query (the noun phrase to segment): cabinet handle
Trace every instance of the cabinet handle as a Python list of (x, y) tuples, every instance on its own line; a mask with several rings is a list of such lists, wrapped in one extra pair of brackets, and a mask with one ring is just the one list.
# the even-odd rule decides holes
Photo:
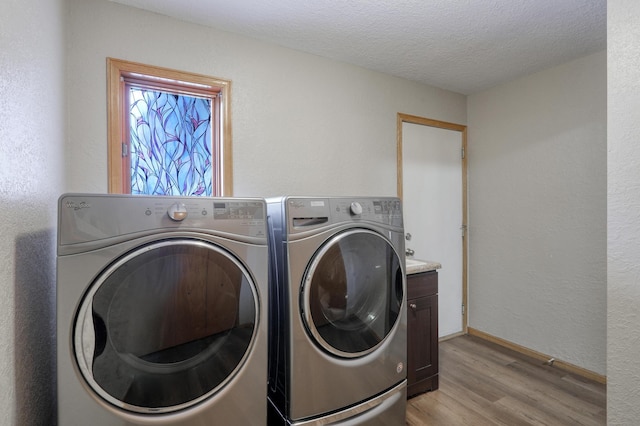
[(410, 303), (409, 306), (411, 309), (415, 310), (417, 309), (417, 305), (414, 303)]

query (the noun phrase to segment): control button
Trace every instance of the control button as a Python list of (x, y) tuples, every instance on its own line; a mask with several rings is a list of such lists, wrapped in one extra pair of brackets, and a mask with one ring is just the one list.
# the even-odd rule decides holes
[(167, 213), (170, 218), (175, 221), (182, 221), (187, 217), (188, 213), (185, 204), (177, 202), (173, 204), (168, 208)]
[(353, 215), (358, 215), (362, 214), (363, 210), (362, 205), (358, 202), (352, 202), (350, 206), (350, 210)]

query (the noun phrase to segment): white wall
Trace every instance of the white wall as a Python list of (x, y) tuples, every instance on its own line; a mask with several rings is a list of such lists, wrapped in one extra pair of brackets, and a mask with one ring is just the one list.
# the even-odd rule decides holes
[(468, 97), (469, 223), (470, 246), (469, 290), (469, 326), (479, 330), (601, 374), (606, 372), (606, 52), (600, 52)]
[(464, 124), (466, 120), (466, 97), (307, 54), (101, 0), (70, 0), (69, 78), (70, 92), (70, 141), (67, 154), (69, 169), (67, 187), (74, 191), (106, 192), (107, 188), (106, 135), (106, 56), (210, 75), (232, 80), (232, 106), (234, 173), (234, 196), (265, 196), (281, 194), (396, 195), (396, 113), (401, 112)]
[(640, 3), (634, 0), (619, 0), (608, 3), (608, 170), (608, 335), (607, 370), (608, 378), (607, 413), (609, 425), (636, 425), (640, 416), (640, 364), (638, 360), (640, 352), (640, 220), (640, 151), (638, 142), (640, 131), (640, 25)]
[(55, 412), (55, 246), (56, 202), (62, 186), (65, 109), (64, 70), (64, 0), (3, 0), (0, 4), (0, 148), (0, 236), (0, 326), (0, 425), (50, 425)]

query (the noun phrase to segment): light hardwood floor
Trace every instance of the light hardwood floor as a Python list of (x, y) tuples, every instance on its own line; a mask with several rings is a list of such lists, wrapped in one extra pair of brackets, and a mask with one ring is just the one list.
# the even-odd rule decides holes
[(440, 384), (438, 390), (409, 399), (407, 407), (407, 426), (454, 426), (461, 425), (482, 426), (504, 425), (508, 426), (531, 425), (606, 425), (606, 386), (565, 372), (500, 346), (466, 334), (440, 343)]

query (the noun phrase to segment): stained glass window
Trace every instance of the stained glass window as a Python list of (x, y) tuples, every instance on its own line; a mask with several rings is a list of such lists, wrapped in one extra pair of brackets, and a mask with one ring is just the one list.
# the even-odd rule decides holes
[(231, 81), (205, 75), (169, 69), (111, 58), (107, 58), (108, 123), (108, 184), (110, 193), (183, 196), (231, 196), (233, 187), (231, 125), (230, 115), (231, 95)]
[(213, 196), (213, 189), (211, 120), (212, 116), (212, 101), (208, 98), (128, 86), (130, 104), (129, 111), (131, 187), (131, 194), (166, 195)]

